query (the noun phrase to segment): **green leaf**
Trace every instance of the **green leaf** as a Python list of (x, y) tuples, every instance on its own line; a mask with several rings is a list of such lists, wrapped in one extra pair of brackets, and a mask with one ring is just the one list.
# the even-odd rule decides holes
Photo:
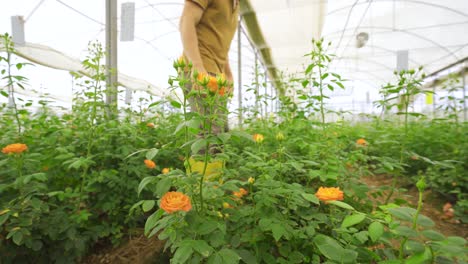
[(193, 253), (193, 249), (191, 245), (190, 244), (186, 244), (181, 246), (175, 251), (175, 253), (172, 259), (171, 260), (171, 264), (183, 264), (191, 257)]
[(207, 141), (207, 140), (203, 138), (199, 138), (201, 139), (197, 139), (191, 146), (191, 149), (192, 153), (198, 153), (202, 148), (206, 147)]
[(287, 236), (288, 234), (287, 230), (285, 229), (283, 225), (277, 224), (273, 224), (271, 225), (271, 229), (274, 239), (277, 241), (279, 241), (282, 236)]
[(208, 258), (207, 263), (208, 264), (214, 264), (223, 263), (223, 260), (220, 254), (218, 253), (216, 253), (212, 255)]
[(224, 248), (217, 253), (218, 254), (221, 256), (222, 260), (222, 262), (220, 263), (227, 264), (235, 264), (239, 263), (240, 257), (234, 250)]
[(314, 64), (310, 64), (310, 66), (309, 64), (305, 71), (306, 74), (310, 73), (314, 67), (315, 65)]
[(455, 236), (451, 236), (447, 237), (447, 242), (449, 242), (451, 244), (457, 245), (459, 246), (463, 246), (461, 247), (465, 246), (466, 242), (467, 242), (463, 237)]
[(236, 251), (243, 261), (247, 264), (257, 264), (257, 260), (255, 256), (252, 252), (249, 251), (244, 249), (239, 249), (241, 250), (236, 250)]
[(43, 182), (47, 180), (47, 176), (46, 173), (37, 173), (33, 174), (25, 176), (24, 177), (23, 183), (26, 184), (30, 182), (33, 179)]
[(355, 209), (353, 207), (346, 203), (339, 201), (329, 201), (328, 204), (332, 204), (345, 209), (352, 210), (354, 211)]
[(394, 229), (395, 233), (401, 236), (406, 237), (418, 237), (418, 233), (416, 231), (409, 227), (405, 226), (398, 226), (398, 227)]
[(389, 213), (397, 218), (402, 219), (400, 220), (410, 221), (410, 223), (413, 219), (411, 213), (414, 213), (415, 211), (413, 208), (414, 212), (407, 209), (413, 209), (411, 208), (405, 207), (401, 207), (399, 208), (392, 208), (388, 209)]
[(211, 255), (214, 250), (211, 246), (208, 245), (206, 241), (202, 240), (193, 240), (193, 242), (192, 247), (199, 253), (204, 257), (207, 257)]
[(421, 233), (427, 238), (433, 241), (441, 241), (445, 239), (445, 236), (442, 234), (433, 230), (423, 230)]
[(138, 194), (139, 196), (141, 192), (148, 184), (158, 180), (158, 178), (153, 176), (148, 176), (150, 177), (145, 177), (140, 183), (138, 187)]
[(149, 217), (148, 218), (145, 224), (145, 229), (144, 227), (145, 233), (145, 235), (148, 235), (149, 231), (155, 227), (158, 221), (164, 213), (165, 212), (161, 209), (160, 209), (155, 212)]
[(324, 73), (321, 77), (322, 80), (326, 79), (329, 75), (329, 73)]
[(231, 138), (231, 134), (229, 133), (221, 133), (217, 135), (217, 136), (222, 143), (227, 143), (227, 141)]
[(430, 261), (432, 258), (430, 249), (426, 247), (424, 251), (413, 255), (410, 258), (406, 259), (405, 264), (414, 264), (431, 263), (426, 261)]
[(423, 243), (413, 240), (408, 240), (406, 244), (405, 245), (406, 251), (412, 252), (413, 253), (417, 253), (424, 252), (425, 247)]
[(148, 151), (146, 154), (146, 159), (151, 160), (158, 154), (159, 150), (155, 148), (153, 148), (149, 150)]
[(304, 259), (304, 255), (297, 251), (293, 251), (288, 257), (289, 261), (292, 263), (303, 263)]
[(172, 184), (172, 179), (168, 177), (166, 177), (159, 181), (156, 186), (156, 194), (160, 197), (161, 197), (167, 192), (168, 192)]
[(329, 259), (337, 261), (341, 261), (341, 256), (343, 253), (344, 249), (337, 241), (330, 237), (320, 234), (315, 237), (313, 241), (314, 243), (322, 254)]
[(419, 216), (418, 214), (417, 224), (424, 227), (433, 227), (435, 224), (433, 220), (432, 220), (428, 217), (420, 214)]
[(374, 222), (370, 224), (368, 229), (369, 235), (372, 241), (374, 242), (378, 241), (381, 236), (383, 235), (384, 231), (384, 226), (379, 222)]
[(142, 207), (143, 211), (146, 212), (150, 211), (154, 206), (155, 205), (155, 201), (153, 200), (147, 200), (143, 202)]
[(198, 225), (194, 231), (198, 234), (203, 235), (209, 234), (215, 230), (217, 229), (218, 225), (216, 221), (211, 220), (207, 219), (202, 224)]
[(271, 225), (273, 221), (271, 219), (267, 218), (263, 218), (259, 220), (259, 226), (262, 231), (266, 231), (271, 230)]
[(350, 215), (346, 216), (342, 223), (341, 227), (344, 228), (345, 228), (358, 224), (364, 220), (366, 216), (363, 214), (352, 214), (354, 215)]
[(13, 242), (17, 245), (18, 245), (18, 246), (22, 244), (23, 240), (23, 233), (21, 231), (17, 231), (17, 233), (16, 231), (12, 237)]
[(170, 104), (175, 108), (180, 109), (182, 105), (180, 103), (176, 101), (170, 101)]
[(314, 194), (302, 193), (301, 192), (302, 197), (306, 200), (315, 204), (319, 204), (319, 200)]
[(7, 214), (0, 215), (0, 226), (4, 224), (9, 217), (10, 215), (9, 213), (5, 213)]

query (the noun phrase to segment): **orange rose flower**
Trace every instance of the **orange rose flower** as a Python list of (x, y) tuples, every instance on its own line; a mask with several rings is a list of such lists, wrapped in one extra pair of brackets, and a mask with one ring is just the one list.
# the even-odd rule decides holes
[(362, 146), (367, 146), (368, 144), (368, 143), (365, 139), (361, 138), (357, 140), (356, 143), (357, 145)]
[(243, 188), (240, 188), (238, 192), (233, 192), (233, 195), (237, 197), (237, 198), (241, 198), (249, 193)]
[(200, 72), (200, 74), (199, 72), (197, 78), (198, 82), (200, 82), (202, 84), (209, 83), (210, 79), (208, 75), (205, 73)]
[(146, 126), (150, 128), (154, 128), (155, 127), (154, 123), (147, 123)]
[(225, 87), (221, 87), (218, 91), (218, 93), (220, 96), (224, 96), (226, 93), (226, 88)]
[(210, 92), (216, 93), (218, 91), (218, 87), (217, 80), (215, 77), (210, 77), (209, 81), (207, 85), (208, 88)]
[(342, 200), (344, 199), (343, 194), (343, 193), (339, 188), (331, 187), (330, 188), (326, 187), (320, 187), (316, 193), (315, 196), (320, 199), (319, 200), (327, 202), (328, 201), (333, 201)]
[(162, 170), (162, 174), (168, 174), (170, 170), (169, 168), (163, 168)]
[(152, 169), (153, 169), (157, 166), (156, 165), (152, 160), (145, 159), (144, 162), (147, 168)]
[(16, 143), (8, 145), (2, 149), (2, 153), (6, 154), (15, 153), (21, 153), (27, 150), (28, 148), (26, 144), (19, 143)]
[(170, 214), (179, 211), (183, 211), (187, 212), (191, 210), (192, 207), (190, 199), (188, 196), (180, 192), (167, 192), (161, 199), (160, 206), (164, 211)]
[(258, 143), (262, 143), (264, 140), (264, 136), (261, 134), (254, 134), (253, 136), (253, 140)]

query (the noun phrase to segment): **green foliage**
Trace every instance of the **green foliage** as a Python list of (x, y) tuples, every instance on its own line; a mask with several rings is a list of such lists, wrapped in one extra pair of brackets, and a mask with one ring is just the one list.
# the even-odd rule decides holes
[[(175, 263), (449, 263), (466, 261), (466, 240), (459, 237), (447, 237), (434, 229), (434, 221), (420, 213), (423, 205), (421, 198), (417, 208), (412, 208), (398, 200), (393, 203), (375, 203), (368, 195), (383, 196), (384, 188), (376, 189), (361, 182), (362, 177), (377, 174), (393, 175), (409, 186), (417, 186), (421, 193), (426, 189), (439, 192), (454, 204), (455, 214), (463, 220), (466, 210), (467, 149), (466, 124), (450, 117), (431, 121), (417, 113), (410, 112), (411, 98), (422, 93), (420, 71), (397, 72), (398, 82), (384, 87), (381, 105), (386, 112), (385, 119), (376, 118), (370, 123), (351, 124), (347, 122), (327, 123), (325, 119), (327, 94), (337, 88), (344, 88), (345, 83), (338, 74), (329, 71), (328, 66), (333, 58), (321, 40), (313, 42), (313, 50), (307, 56), (311, 60), (304, 70), (304, 77), (286, 82), (284, 88), (298, 91), (300, 99), (298, 103), (282, 93), (280, 111), (276, 116), (258, 120), (259, 107), (253, 108), (246, 130), (235, 130), (215, 135), (212, 130), (217, 115), (200, 115), (188, 111), (188, 99), (202, 94), (190, 93), (178, 100), (160, 101), (141, 98), (137, 109), (122, 109), (117, 119), (104, 102), (105, 89), (102, 62), (105, 53), (99, 44), (90, 43), (90, 55), (82, 64), (95, 73), (90, 79), (74, 73), (78, 83), (72, 111), (58, 115), (43, 100), (36, 112), (28, 102), (16, 105), (16, 110), (1, 106), (0, 133), (0, 147), (19, 142), (28, 145), (28, 150), (20, 154), (0, 154), (0, 251), (3, 263), (78, 263), (99, 240), (117, 244), (134, 228), (144, 228), (144, 233), (167, 241), (165, 246)], [(223, 153), (194, 155), (202, 161), (222, 160), (226, 165), (220, 178), (208, 181), (188, 166), (191, 154), (218, 144), (223, 144)], [(13, 72), (21, 70), (25, 64), (14, 62), (14, 56), (0, 58), (3, 86), (21, 87), (27, 79)], [(168, 213), (159, 207), (161, 199), (168, 191), (179, 191), (190, 197), (192, 210)], [(339, 187), (344, 193), (343, 200), (322, 202), (315, 194), (320, 187)], [(220, 99), (211, 92), (205, 92), (203, 107), (212, 108)], [(189, 81), (185, 75), (169, 79), (173, 89), (178, 89)], [(390, 111), (398, 111), (405, 121), (390, 118)], [(155, 161), (156, 169), (146, 168), (144, 159)], [(259, 97), (258, 104), (266, 104), (272, 97)], [(254, 141), (253, 134), (263, 134), (264, 141)], [(172, 168), (168, 174), (160, 174), (161, 168)], [(237, 194), (242, 187), (247, 192), (241, 197)], [(12, 94), (10, 89), (1, 94)], [(161, 109), (172, 109), (171, 114)], [(452, 114), (455, 109), (445, 109)]]
[[(86, 68), (93, 70), (96, 74), (90, 78), (74, 74), (78, 81), (72, 112), (59, 115), (54, 113), (43, 100), (37, 111), (28, 104), (17, 105), (18, 116), (9, 108), (1, 108), (0, 130), (0, 144), (2, 148), (7, 145), (20, 142), (28, 145), (28, 150), (20, 154), (8, 155), (0, 153), (0, 251), (3, 263), (73, 263), (83, 257), (98, 240), (110, 241), (117, 245), (131, 229), (142, 225), (143, 212), (150, 211), (155, 205), (150, 193), (144, 192), (139, 197), (147, 199), (142, 208), (135, 208), (130, 215), (129, 210), (138, 200), (137, 188), (141, 179), (148, 176), (157, 175), (162, 168), (176, 168), (181, 165), (176, 162), (181, 152), (169, 146), (178, 142), (167, 132), (173, 130), (180, 121), (178, 116), (166, 116), (165, 112), (154, 109), (150, 111), (152, 118), (127, 109), (122, 120), (110, 119), (104, 101), (104, 75), (101, 61), (104, 57), (104, 52), (98, 43), (90, 43), (90, 56), (83, 63)], [(158, 166), (153, 170), (146, 168), (143, 162), (145, 158), (153, 159)], [(1, 61), (14, 66), (12, 57), (10, 62), (2, 57)], [(153, 128), (146, 125), (147, 121), (159, 124)], [(149, 151), (134, 153), (139, 149), (149, 149)], [(158, 151), (163, 145), (168, 148)], [(19, 135), (18, 123), (22, 127)], [(10, 78), (3, 78), (7, 83)]]

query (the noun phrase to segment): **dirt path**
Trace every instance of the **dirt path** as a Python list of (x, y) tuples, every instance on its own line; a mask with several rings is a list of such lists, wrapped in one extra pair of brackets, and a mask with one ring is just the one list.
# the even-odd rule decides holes
[[(423, 205), (422, 214), (431, 218), (435, 223), (434, 229), (442, 233), (447, 236), (460, 236), (466, 239), (468, 238), (468, 225), (449, 217), (443, 212), (443, 208), (447, 201), (445, 201), (430, 190), (426, 190), (423, 196)], [(384, 186), (392, 186), (393, 177), (379, 175), (377, 176), (371, 176), (362, 178), (363, 182), (367, 184), (370, 188), (375, 190), (379, 187)], [(399, 198), (408, 201), (410, 207), (416, 208), (418, 199), (418, 193), (417, 188), (413, 187), (405, 192), (400, 192), (397, 188), (394, 192), (391, 199)], [(376, 198), (375, 200), (383, 203), (384, 198)]]
[(96, 253), (92, 254), (84, 259), (81, 263), (86, 264), (151, 264), (155, 263), (160, 264), (164, 264), (169, 263), (169, 261), (164, 254), (161, 254), (164, 248), (164, 242), (159, 240), (154, 236), (148, 239), (143, 233), (143, 229), (135, 233), (139, 234), (130, 238), (129, 241), (116, 248), (109, 248), (108, 246), (101, 249), (95, 248)]

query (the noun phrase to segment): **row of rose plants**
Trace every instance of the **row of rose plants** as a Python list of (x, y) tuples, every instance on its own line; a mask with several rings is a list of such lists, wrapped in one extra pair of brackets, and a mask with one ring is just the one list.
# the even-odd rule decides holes
[[(210, 143), (221, 143), (225, 147), (222, 154), (209, 155), (205, 153), (204, 160), (206, 164), (213, 159), (224, 159), (226, 167), (216, 180), (190, 170), (175, 170), (166, 175), (146, 177), (140, 184), (139, 193), (151, 192), (158, 200), (142, 200), (135, 206), (144, 211), (154, 211), (145, 223), (145, 233), (149, 236), (156, 235), (164, 241), (172, 254), (171, 263), (378, 263), (442, 263), (466, 259), (460, 256), (465, 250), (466, 241), (460, 237), (446, 237), (440, 233), (430, 229), (435, 224), (431, 219), (420, 214), (423, 204), (422, 195), (426, 188), (426, 181), (423, 176), (418, 182), (419, 201), (416, 209), (395, 203), (387, 203), (373, 206), (368, 197), (370, 188), (360, 182), (360, 177), (368, 175), (376, 170), (390, 170), (402, 168), (402, 164), (389, 157), (378, 157), (370, 155), (373, 145), (363, 138), (351, 140), (343, 134), (339, 125), (326, 124), (324, 118), (319, 128), (311, 129), (311, 121), (302, 117), (288, 120), (276, 126), (276, 122), (252, 122), (249, 130), (256, 132), (252, 136), (236, 130), (215, 135), (209, 129), (202, 132), (203, 138), (195, 136), (201, 133), (197, 124), (214, 122), (215, 115), (202, 116), (192, 113), (184, 115), (186, 130), (180, 130), (188, 140), (183, 146), (187, 154), (199, 149), (200, 142), (208, 147)], [(195, 92), (186, 96), (198, 96), (201, 90), (205, 96), (206, 108), (226, 95), (212, 93), (207, 81), (202, 82), (195, 71), (191, 81), (200, 87)], [(170, 81), (173, 85), (178, 82), (183, 87), (189, 80), (180, 76)], [(175, 68), (179, 71), (186, 68), (185, 61), (175, 61)], [(188, 99), (184, 98), (180, 103), (183, 108)], [(314, 53), (312, 57), (326, 58)], [(383, 195), (377, 189), (374, 195)], [(319, 109), (324, 110), (319, 102)], [(245, 144), (246, 140), (254, 143)]]
[[(96, 75), (89, 79), (75, 75), (81, 85), (71, 112), (58, 116), (42, 101), (38, 112), (30, 109), (31, 103), (23, 101), (11, 90), (1, 92), (5, 96), (15, 95), (18, 102), (12, 109), (3, 104), (0, 137), (2, 151), (0, 162), (0, 254), (4, 263), (67, 263), (78, 262), (97, 243), (117, 244), (135, 228), (144, 227), (147, 236), (156, 235), (165, 241), (174, 263), (357, 263), (400, 263), (404, 261), (411, 263), (462, 261), (466, 240), (456, 237), (447, 237), (430, 229), (434, 222), (420, 214), (420, 207), (413, 209), (402, 203), (373, 204), (367, 195), (383, 195), (381, 191), (373, 189), (360, 182), (360, 177), (376, 171), (390, 172), (404, 165), (391, 156), (378, 155), (381, 146), (371, 133), (359, 133), (347, 124), (328, 124), (305, 114), (299, 115), (282, 110), (283, 122), (272, 120), (251, 120), (246, 130), (237, 130), (215, 135), (209, 130), (217, 116), (200, 116), (186, 111), (190, 96), (205, 96), (206, 108), (228, 99), (230, 90), (222, 75), (217, 78), (195, 74), (198, 89), (186, 97), (168, 102), (149, 102), (138, 111), (129, 109), (121, 111), (119, 120), (109, 118), (108, 109), (104, 102), (103, 74), (101, 63), (104, 54), (99, 45), (92, 44), (91, 54), (84, 62), (84, 66), (95, 71)], [(222, 174), (209, 180), (191, 169), (188, 161), (192, 154), (213, 144), (224, 145), (223, 154), (195, 156), (204, 163), (220, 159), (226, 164)], [(9, 71), (2, 71), (3, 79), (18, 90), (27, 86), (27, 79), (14, 72), (29, 65), (15, 62), (10, 54), (1, 60)], [(183, 114), (151, 111), (162, 105), (178, 109)], [(176, 89), (190, 80), (178, 76), (169, 81)], [(189, 64), (179, 60), (174, 64), (178, 70), (185, 69)], [(308, 81), (324, 88), (330, 89), (326, 81)], [(322, 97), (317, 106), (318, 113), (326, 112)], [(313, 58), (329, 60), (318, 49)], [(326, 79), (331, 77), (324, 67), (320, 78)], [(199, 138), (200, 124), (204, 124), (204, 137)], [(419, 186), (421, 193), (425, 187), (422, 180)], [(308, 96), (311, 104), (317, 98)], [(313, 74), (315, 65), (308, 72)]]

